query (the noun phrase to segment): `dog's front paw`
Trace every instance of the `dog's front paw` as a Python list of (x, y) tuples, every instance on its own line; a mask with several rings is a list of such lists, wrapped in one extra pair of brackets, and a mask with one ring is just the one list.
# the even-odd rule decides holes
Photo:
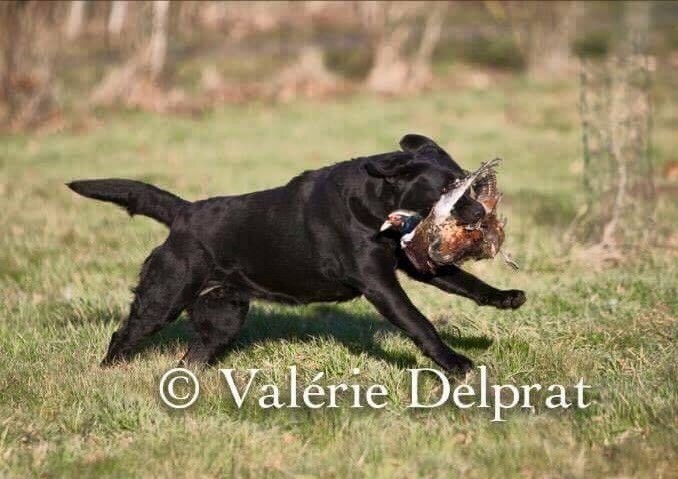
[(443, 363), (444, 368), (447, 373), (451, 375), (463, 375), (472, 370), (474, 366), (474, 364), (472, 360), (460, 354), (454, 353), (450, 353), (445, 359)]
[(520, 290), (504, 290), (506, 291), (501, 291), (487, 300), (484, 304), (490, 305), (500, 309), (516, 309), (523, 305), (526, 300), (526, 296), (524, 292)]
[(123, 362), (124, 362), (124, 358), (120, 356), (116, 356), (108, 354), (107, 354), (100, 363), (100, 367), (105, 368), (114, 366)]

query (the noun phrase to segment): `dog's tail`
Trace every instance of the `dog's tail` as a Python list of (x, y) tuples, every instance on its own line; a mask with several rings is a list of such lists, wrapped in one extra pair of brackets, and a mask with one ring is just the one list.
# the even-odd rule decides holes
[(113, 203), (122, 207), (131, 215), (140, 214), (154, 219), (169, 227), (180, 210), (191, 203), (169, 192), (162, 190), (152, 185), (137, 181), (124, 179), (102, 179), (98, 180), (80, 180), (67, 183), (68, 188), (83, 196)]

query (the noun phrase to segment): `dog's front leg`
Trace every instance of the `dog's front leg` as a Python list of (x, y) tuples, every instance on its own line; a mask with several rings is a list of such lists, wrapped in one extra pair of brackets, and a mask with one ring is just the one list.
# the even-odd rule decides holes
[(376, 308), (382, 315), (405, 332), (414, 342), (424, 354), (430, 358), (446, 371), (452, 373), (466, 372), (473, 367), (472, 361), (464, 356), (455, 352), (442, 341), (433, 325), (412, 303), (399, 283), (394, 270), (391, 266), (380, 267), (376, 266), (370, 273), (368, 277), (361, 281), (363, 294)]
[(481, 306), (487, 305), (502, 309), (516, 309), (526, 302), (525, 292), (519, 290), (500, 290), (489, 285), (473, 275), (454, 265), (446, 266), (438, 271), (436, 275), (424, 275), (415, 270), (411, 264), (405, 259), (399, 262), (399, 267), (411, 277), (418, 281), (433, 285), (444, 291), (471, 299)]

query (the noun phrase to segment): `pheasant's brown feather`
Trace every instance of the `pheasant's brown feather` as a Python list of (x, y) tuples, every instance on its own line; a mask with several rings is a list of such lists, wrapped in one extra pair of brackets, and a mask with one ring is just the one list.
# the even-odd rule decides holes
[(416, 229), (412, 238), (405, 249), (406, 254), (408, 258), (419, 271), (427, 273), (432, 273), (434, 270), (434, 265), (432, 264), (428, 255), (428, 246), (432, 240), (431, 235), (432, 229), (424, 226), (425, 219)]
[(497, 179), (495, 170), (490, 170), (483, 177), (479, 178), (474, 186), (474, 190), (476, 194), (476, 200), (482, 204), (487, 214), (493, 212), (496, 208), (501, 197), (497, 187)]
[(479, 177), (475, 182), (471, 193), (475, 200), (481, 203), (485, 210), (485, 216), (475, 225), (465, 225), (460, 223), (453, 212), (442, 222), (436, 223), (433, 209), (429, 214), (417, 227), (412, 238), (405, 246), (405, 251), (408, 257), (415, 267), (422, 272), (431, 274), (435, 272), (438, 267), (451, 264), (460, 264), (469, 259), (483, 259), (492, 258), (498, 253), (505, 238), (503, 223), (498, 220), (496, 211), (501, 195), (497, 187), (497, 182), (495, 170), (490, 168)]

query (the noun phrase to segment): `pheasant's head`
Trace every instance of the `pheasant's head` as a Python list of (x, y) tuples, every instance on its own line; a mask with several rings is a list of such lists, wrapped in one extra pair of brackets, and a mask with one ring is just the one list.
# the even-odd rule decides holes
[(380, 233), (388, 230), (392, 230), (396, 231), (402, 235), (412, 232), (421, 221), (422, 220), (422, 216), (416, 212), (408, 210), (396, 210), (388, 214), (387, 218), (380, 228)]

